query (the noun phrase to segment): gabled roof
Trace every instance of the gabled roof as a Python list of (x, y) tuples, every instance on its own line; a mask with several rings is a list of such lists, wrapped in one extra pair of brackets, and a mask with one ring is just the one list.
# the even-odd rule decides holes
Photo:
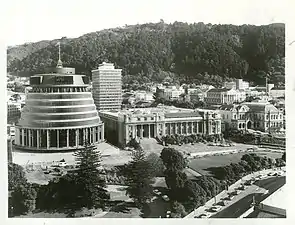
[(269, 103), (256, 103), (250, 102), (252, 103), (243, 103), (243, 105), (245, 105), (249, 107), (251, 111), (259, 112), (263, 112), (268, 111), (274, 112), (279, 110), (273, 105)]

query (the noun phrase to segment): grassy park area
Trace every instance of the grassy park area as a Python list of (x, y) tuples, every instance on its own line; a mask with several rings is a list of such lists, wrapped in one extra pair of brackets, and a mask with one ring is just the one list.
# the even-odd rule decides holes
[[(246, 153), (233, 153), (235, 154), (220, 155), (214, 156), (210, 156), (194, 159), (190, 161), (189, 166), (192, 169), (203, 175), (208, 175), (211, 173), (205, 169), (207, 169), (211, 167), (216, 167), (229, 165), (231, 163), (238, 163), (241, 159), (241, 157)], [(263, 157), (265, 156), (273, 159), (278, 158), (282, 156), (282, 153), (260, 151), (258, 152), (254, 152), (259, 156)]]

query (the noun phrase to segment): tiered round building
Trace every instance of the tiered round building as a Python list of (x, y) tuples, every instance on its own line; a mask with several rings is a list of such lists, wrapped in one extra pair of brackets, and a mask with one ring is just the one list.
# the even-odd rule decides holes
[(104, 126), (98, 115), (91, 92), (88, 88), (89, 84), (89, 80), (87, 76), (83, 75), (77, 75), (74, 68), (63, 68), (60, 59), (57, 66), (53, 71), (43, 74), (34, 75), (30, 79), (30, 84), (32, 88), (27, 94), (26, 100), (26, 104), (23, 109), (20, 120), (16, 126), (15, 144), (16, 148), (25, 150), (52, 151), (58, 151), (73, 150), (84, 147), (87, 143), (93, 144), (104, 141)]

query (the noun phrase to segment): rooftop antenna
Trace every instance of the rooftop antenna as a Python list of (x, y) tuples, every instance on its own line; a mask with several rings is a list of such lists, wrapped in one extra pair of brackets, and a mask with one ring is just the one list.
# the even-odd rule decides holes
[(57, 65), (57, 68), (62, 68), (63, 67), (61, 59), (61, 53), (60, 42), (59, 42), (55, 45), (59, 47), (59, 57)]

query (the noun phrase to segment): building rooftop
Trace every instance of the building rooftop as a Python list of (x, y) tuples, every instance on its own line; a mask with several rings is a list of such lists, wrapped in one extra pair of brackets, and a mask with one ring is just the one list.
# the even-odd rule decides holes
[(213, 88), (208, 91), (209, 92), (225, 92), (230, 90), (232, 89), (222, 88)]
[(286, 185), (283, 186), (263, 201), (261, 203), (264, 205), (266, 205), (274, 207), (283, 209), (287, 209), (287, 198), (286, 193), (287, 195), (286, 189)]

